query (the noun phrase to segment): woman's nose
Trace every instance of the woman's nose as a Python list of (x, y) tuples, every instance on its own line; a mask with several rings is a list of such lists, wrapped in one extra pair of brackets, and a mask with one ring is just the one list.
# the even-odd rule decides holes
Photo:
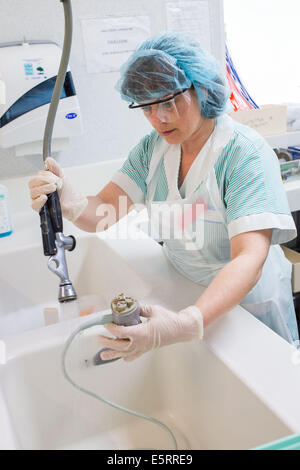
[(169, 121), (167, 114), (154, 112), (153, 114), (152, 112), (151, 120), (153, 123), (154, 124), (158, 124), (170, 122)]

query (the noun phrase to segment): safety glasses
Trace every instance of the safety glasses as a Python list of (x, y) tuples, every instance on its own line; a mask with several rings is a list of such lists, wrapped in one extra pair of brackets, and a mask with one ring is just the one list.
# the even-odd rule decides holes
[(181, 95), (181, 94), (186, 92), (188, 90), (187, 88), (178, 92), (167, 98), (163, 99), (153, 102), (146, 103), (142, 104), (134, 104), (134, 102), (132, 102), (129, 106), (130, 109), (134, 109), (147, 107), (153, 105), (167, 102), (173, 100), (176, 96)]
[(189, 106), (191, 101), (191, 97), (189, 89), (183, 89), (166, 98), (152, 102), (137, 104), (131, 103), (129, 106), (130, 109), (139, 109), (143, 111), (145, 115), (150, 121), (156, 118), (165, 123), (174, 121), (181, 117), (187, 110)]

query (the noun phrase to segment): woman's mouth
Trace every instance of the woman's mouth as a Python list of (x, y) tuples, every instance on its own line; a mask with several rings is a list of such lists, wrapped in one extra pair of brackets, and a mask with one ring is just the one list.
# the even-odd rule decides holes
[(166, 131), (162, 132), (163, 137), (164, 136), (167, 136), (171, 134), (171, 133), (175, 131), (175, 129), (168, 131)]

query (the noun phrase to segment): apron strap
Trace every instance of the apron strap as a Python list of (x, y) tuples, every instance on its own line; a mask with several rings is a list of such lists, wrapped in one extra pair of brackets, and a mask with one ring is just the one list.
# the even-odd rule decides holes
[(164, 155), (169, 145), (160, 135), (155, 145), (151, 159), (150, 164), (148, 175), (145, 182), (147, 187), (147, 194), (146, 198), (148, 201), (153, 199), (155, 192), (158, 179), (158, 174), (157, 172), (164, 157)]

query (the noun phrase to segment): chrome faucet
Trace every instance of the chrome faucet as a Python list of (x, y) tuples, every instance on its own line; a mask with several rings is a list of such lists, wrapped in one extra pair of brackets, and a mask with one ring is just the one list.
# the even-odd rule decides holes
[(50, 271), (51, 271), (59, 277), (61, 281), (59, 287), (58, 299), (60, 303), (68, 301), (76, 300), (77, 296), (74, 288), (69, 278), (68, 270), (66, 261), (65, 250), (71, 251), (75, 249), (76, 243), (76, 239), (72, 236), (67, 237), (61, 232), (56, 234), (56, 238), (55, 243), (57, 251), (55, 255), (49, 257), (48, 262), (48, 267)]

